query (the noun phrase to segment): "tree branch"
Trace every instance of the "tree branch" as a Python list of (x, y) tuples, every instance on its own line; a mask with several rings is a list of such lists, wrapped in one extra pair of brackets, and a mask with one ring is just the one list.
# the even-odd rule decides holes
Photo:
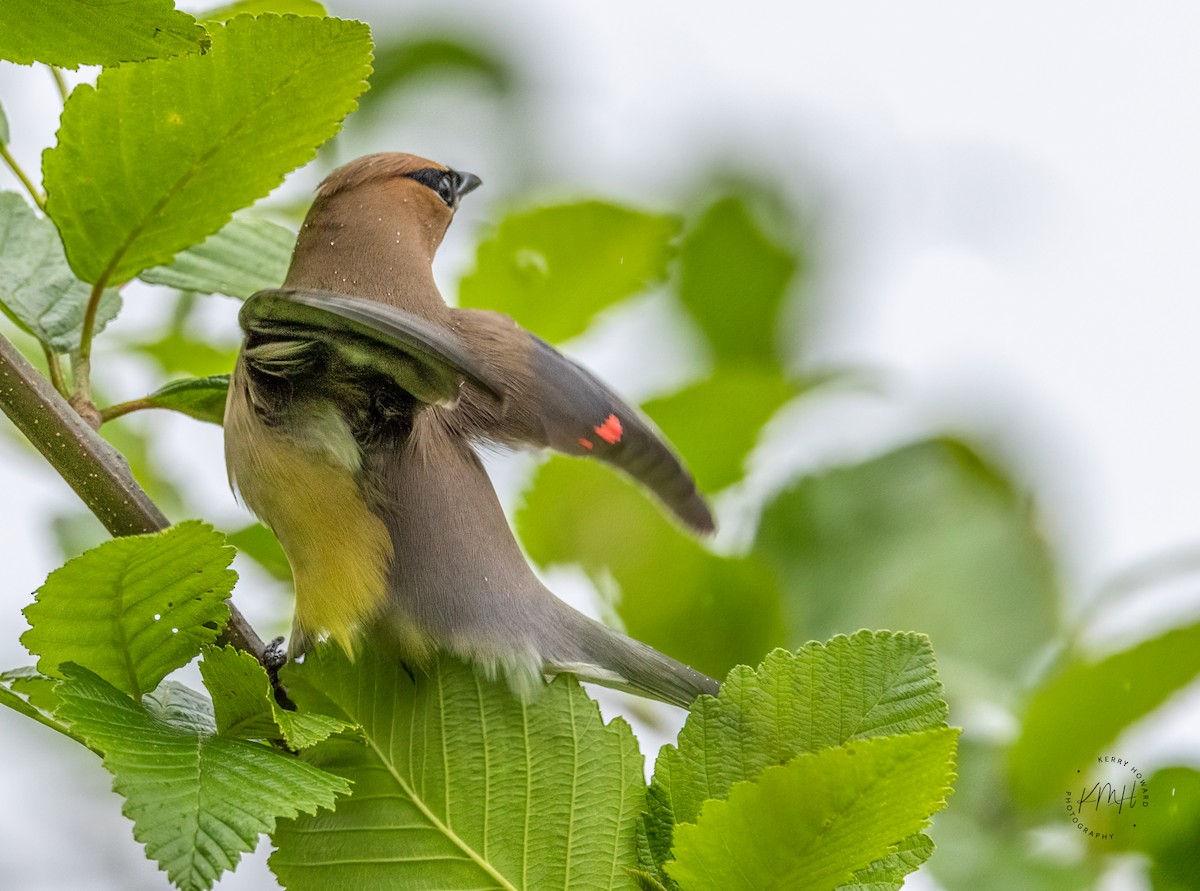
[[(114, 537), (164, 530), (170, 523), (133, 477), (123, 456), (97, 434), (70, 406), (5, 337), (0, 334), (0, 408), (42, 454)], [(230, 620), (219, 640), (250, 652), (262, 661), (266, 650), (264, 642), (230, 601)]]

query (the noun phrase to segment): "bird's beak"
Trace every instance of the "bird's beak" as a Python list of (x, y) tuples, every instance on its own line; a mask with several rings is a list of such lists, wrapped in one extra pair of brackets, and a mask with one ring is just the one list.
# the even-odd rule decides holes
[(458, 172), (458, 182), (455, 191), (455, 205), (459, 202), (463, 196), (478, 188), (482, 184), (482, 180), (477, 176), (473, 174), (465, 172)]

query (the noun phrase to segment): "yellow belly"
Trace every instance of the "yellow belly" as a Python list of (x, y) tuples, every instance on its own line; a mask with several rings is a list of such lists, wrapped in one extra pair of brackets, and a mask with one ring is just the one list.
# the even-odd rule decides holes
[(329, 635), (352, 657), (359, 628), (382, 610), (387, 596), (386, 581), (393, 550), (385, 525), (366, 506), (355, 478), (357, 448), (348, 429), (339, 430), (336, 417), (314, 418), (312, 428), (285, 436), (260, 422), (235, 371), (226, 414), (226, 456), (230, 479), (247, 506), (275, 532), (291, 564), (297, 594), (291, 652), (300, 652), (320, 635)]

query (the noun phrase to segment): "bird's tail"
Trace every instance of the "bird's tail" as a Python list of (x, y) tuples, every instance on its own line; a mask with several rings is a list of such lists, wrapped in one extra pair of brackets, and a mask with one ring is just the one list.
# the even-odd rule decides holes
[(546, 658), (545, 670), (552, 674), (567, 672), (575, 674), (582, 680), (648, 697), (687, 709), (702, 694), (717, 695), (721, 686), (716, 680), (638, 641), (621, 634), (572, 610), (572, 632), (573, 653), (562, 653), (560, 658)]

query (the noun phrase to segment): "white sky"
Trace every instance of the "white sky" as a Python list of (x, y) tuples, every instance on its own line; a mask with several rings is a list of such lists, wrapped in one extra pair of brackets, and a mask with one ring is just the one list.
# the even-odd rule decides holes
[[(559, 179), (602, 193), (669, 195), (675, 161), (702, 151), (749, 160), (794, 193), (820, 203), (825, 252), (816, 296), (830, 307), (822, 322), (819, 358), (890, 369), (897, 385), (891, 403), (872, 399), (828, 416), (845, 424), (813, 430), (828, 446), (884, 440), (949, 423), (991, 436), (1034, 479), (1078, 591), (1088, 591), (1117, 570), (1167, 549), (1200, 544), (1200, 422), (1197, 418), (1200, 237), (1200, 6), (1193, 3), (888, 3), (678, 2), (618, 0), (590, 4), (513, 0), (503, 5), (425, 0), (404, 6), (404, 20), (433, 21), (433, 10), (458, 10), (469, 33), (511, 33), (542, 91), (540, 115), (554, 127), (532, 137)], [(0, 601), (0, 655), (5, 666), (22, 662), (19, 608), (53, 565), (51, 552), (29, 524), (3, 529), (6, 593)], [(20, 158), (33, 169), (55, 126), (51, 115), (28, 137), (21, 127), (53, 93), (0, 65), (0, 97), (9, 113)], [(68, 503), (59, 485), (37, 479), (11, 446), (0, 443), (0, 486), (8, 525), (49, 501)], [(0, 814), (0, 823), (20, 862), (46, 869), (32, 835), (51, 835), (56, 816), (82, 806), (67, 782), (41, 823), (25, 814)], [(223, 500), (218, 436), (183, 434), (171, 442), (199, 450), (206, 505)], [(102, 874), (87, 885), (92, 850), (73, 866), (60, 860), (48, 884), (21, 887), (109, 887)], [(389, 2), (330, 2), (331, 12), (376, 22), (401, 16)], [(446, 139), (456, 164), (473, 171), (470, 122)], [(46, 733), (0, 713), (0, 733), (41, 741)], [(55, 750), (18, 773), (42, 781), (56, 769)], [(258, 887), (263, 873), (248, 869), (220, 887)], [(118, 819), (110, 842), (140, 856)], [(381, 142), (364, 150), (418, 148)], [(1196, 603), (1194, 585), (1177, 595)]]

